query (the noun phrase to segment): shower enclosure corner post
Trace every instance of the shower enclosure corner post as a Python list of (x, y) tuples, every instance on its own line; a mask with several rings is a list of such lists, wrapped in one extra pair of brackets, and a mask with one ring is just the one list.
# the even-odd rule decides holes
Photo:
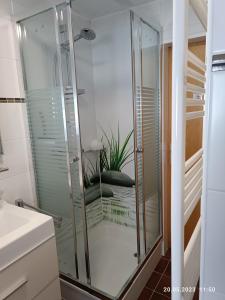
[[(136, 67), (135, 69), (136, 64), (135, 45), (134, 43), (135, 39), (133, 35), (134, 35), (134, 13), (131, 9), (130, 13), (131, 31), (131, 55), (132, 75), (132, 84), (133, 104), (133, 108), (134, 112), (133, 117), (134, 128), (136, 128), (137, 124), (136, 115), (137, 115), (136, 110), (136, 100), (137, 96), (136, 85), (136, 75), (135, 77), (136, 71), (135, 73)], [(141, 261), (141, 248), (140, 227), (140, 209), (139, 196), (138, 185), (137, 183), (136, 185), (136, 218), (137, 238), (137, 259), (139, 264)], [(136, 184), (138, 181), (138, 176), (137, 163), (138, 165), (137, 153), (136, 148), (137, 150), (137, 133), (135, 129), (134, 131), (134, 151), (135, 171), (135, 180)]]
[(171, 231), (172, 235), (171, 239), (172, 245), (172, 296), (174, 300), (182, 300), (182, 292), (184, 268), (184, 174), (185, 152), (185, 110), (186, 108), (185, 103), (186, 89), (185, 78), (187, 47), (187, 24), (188, 8), (189, 0), (173, 0), (173, 55), (172, 59), (173, 63), (172, 90), (172, 146), (171, 161), (172, 165), (171, 182), (171, 203), (172, 207), (171, 212)]
[[(19, 47), (20, 65), (22, 73), (22, 86), (24, 90), (25, 104), (25, 112), (27, 117), (28, 123), (28, 128), (29, 142), (32, 149), (33, 143), (32, 134), (30, 118), (29, 109), (29, 100), (28, 102), (26, 97), (27, 83), (27, 79), (25, 75), (25, 62), (23, 53), (22, 48), (22, 31), (23, 25), (17, 21), (16, 24), (16, 35), (18, 42)], [(33, 186), (33, 193), (35, 197), (35, 205), (39, 206), (39, 200), (37, 186), (37, 179), (35, 175), (36, 165), (35, 167), (35, 162), (32, 151), (31, 152), (31, 160), (32, 158), (31, 173), (35, 183)]]
[[(163, 239), (164, 241), (163, 234), (164, 236), (163, 228), (164, 230), (164, 219), (163, 215), (164, 211), (163, 207), (164, 207), (163, 189), (165, 184), (164, 182), (164, 178), (163, 174), (164, 170), (163, 161), (164, 150), (163, 139), (163, 130), (164, 126), (163, 122), (164, 116), (163, 110), (164, 110), (163, 98), (164, 88), (163, 75), (162, 75), (164, 71), (164, 57), (163, 36), (163, 29), (164, 28), (160, 27), (159, 34), (159, 57), (158, 55), (159, 61), (159, 72), (158, 76), (159, 84), (158, 94), (159, 100), (159, 112), (161, 128), (159, 128), (160, 142), (160, 164), (159, 162), (160, 168), (161, 178), (159, 178), (159, 184), (160, 206), (160, 232)], [(164, 247), (164, 242), (163, 240), (162, 246), (163, 244), (162, 249), (166, 249)]]
[[(159, 119), (158, 125), (159, 123), (158, 131), (157, 133), (159, 138), (158, 143), (159, 150), (160, 156), (159, 155), (158, 174), (157, 178), (158, 182), (158, 193), (160, 201), (159, 202), (159, 213), (160, 211), (159, 221), (160, 235), (163, 239), (163, 183), (163, 170), (163, 117), (163, 100), (164, 98), (162, 97), (163, 91), (163, 81), (162, 77), (163, 67), (163, 62), (162, 64), (164, 54), (162, 50), (163, 46), (162, 47), (163, 43), (162, 27), (159, 27), (157, 32), (158, 34), (158, 46), (159, 44), (158, 51), (158, 67), (159, 65), (157, 77), (158, 83), (157, 82), (158, 87), (157, 92), (158, 106), (156, 112), (157, 115)], [(162, 242), (162, 244), (162, 250), (164, 247)]]
[(87, 220), (85, 204), (85, 200), (83, 176), (82, 152), (81, 141), (80, 125), (79, 120), (79, 109), (78, 105), (77, 84), (76, 75), (75, 58), (74, 39), (72, 29), (71, 5), (71, 0), (66, 0), (66, 10), (68, 21), (68, 30), (69, 46), (69, 50), (71, 69), (72, 88), (73, 92), (73, 101), (75, 120), (75, 131), (77, 146), (78, 160), (79, 176), (79, 180), (81, 195), (82, 199), (81, 200), (82, 219), (84, 231), (84, 238), (85, 260), (86, 270), (87, 282), (90, 286), (91, 282), (90, 264), (89, 251), (88, 239), (87, 224)]
[(73, 201), (72, 180), (71, 172), (72, 172), (71, 168), (71, 164), (69, 152), (69, 142), (66, 121), (67, 123), (66, 117), (65, 98), (64, 94), (63, 77), (61, 53), (61, 48), (59, 36), (60, 35), (59, 30), (59, 19), (58, 12), (56, 7), (54, 7), (55, 17), (55, 29), (56, 35), (57, 53), (59, 65), (59, 79), (61, 90), (61, 97), (62, 107), (63, 121), (65, 140), (67, 165), (68, 175), (68, 183), (70, 191), (70, 196), (72, 212), (74, 222), (72, 228), (73, 226), (74, 244), (74, 258), (75, 266), (76, 278), (79, 279), (78, 261), (77, 252), (77, 235), (76, 231), (75, 218)]
[[(161, 213), (159, 213), (157, 223), (158, 232), (156, 233), (157, 229), (153, 229), (149, 215), (150, 206), (157, 202), (158, 209), (161, 209), (161, 140), (160, 128), (161, 124), (160, 93), (159, 94), (160, 87), (160, 32), (150, 24), (141, 18), (132, 11), (130, 11), (131, 33), (131, 53), (132, 75), (133, 108), (134, 114), (133, 118), (134, 134), (134, 150), (135, 170), (136, 192), (136, 212), (137, 234), (137, 245), (139, 257), (139, 261), (147, 255), (152, 246), (154, 235), (157, 234), (157, 238), (161, 238)], [(153, 60), (156, 71), (152, 77), (146, 71), (146, 57)], [(155, 130), (152, 130), (153, 126), (150, 120), (156, 123)], [(153, 169), (157, 171), (157, 176), (155, 173), (148, 171)]]

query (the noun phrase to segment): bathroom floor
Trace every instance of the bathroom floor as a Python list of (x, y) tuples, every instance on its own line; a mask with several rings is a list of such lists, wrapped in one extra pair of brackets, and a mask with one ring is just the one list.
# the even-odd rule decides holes
[[(165, 287), (170, 287), (171, 289), (171, 255), (170, 250), (168, 250), (165, 256), (163, 256), (158, 264), (155, 269), (147, 284), (143, 290), (138, 300), (162, 300), (171, 299), (171, 293), (164, 290)], [(193, 299), (194, 300), (199, 300), (199, 292), (198, 285)]]

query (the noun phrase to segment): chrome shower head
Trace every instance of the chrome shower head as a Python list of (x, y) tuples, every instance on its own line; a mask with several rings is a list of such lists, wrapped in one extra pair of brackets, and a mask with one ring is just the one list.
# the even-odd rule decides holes
[(88, 40), (93, 40), (97, 37), (96, 36), (95, 32), (91, 29), (87, 28), (83, 28), (80, 32), (80, 34), (76, 35), (74, 38), (74, 42), (75, 42), (83, 38), (83, 39)]

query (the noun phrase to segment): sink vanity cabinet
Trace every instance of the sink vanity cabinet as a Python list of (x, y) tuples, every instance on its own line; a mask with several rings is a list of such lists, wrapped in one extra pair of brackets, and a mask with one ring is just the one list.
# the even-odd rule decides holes
[(0, 224), (2, 228), (0, 232), (0, 300), (29, 300), (33, 299), (40, 300), (61, 300), (58, 267), (53, 221), (50, 217), (28, 210), (5, 204), (0, 210)]

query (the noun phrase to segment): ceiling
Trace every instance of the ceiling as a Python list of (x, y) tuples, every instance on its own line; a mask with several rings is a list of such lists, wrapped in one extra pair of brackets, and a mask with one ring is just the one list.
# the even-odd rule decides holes
[(109, 14), (115, 13), (120, 11), (123, 10), (131, 8), (135, 6), (144, 4), (154, 1), (152, 0), (72, 0), (72, 6), (73, 10), (82, 16), (87, 18), (91, 20), (92, 19), (100, 17)]

